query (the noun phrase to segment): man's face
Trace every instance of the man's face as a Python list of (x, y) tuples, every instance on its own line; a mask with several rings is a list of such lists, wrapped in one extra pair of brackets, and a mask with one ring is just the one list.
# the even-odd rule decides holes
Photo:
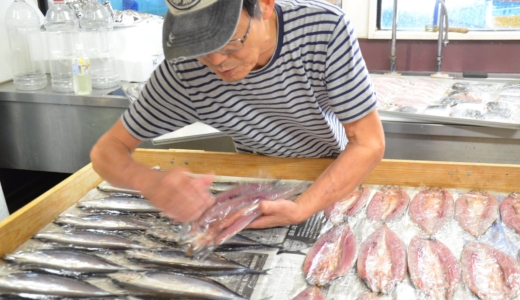
[[(212, 70), (223, 80), (227, 82), (231, 82), (240, 80), (246, 77), (257, 65), (262, 43), (265, 41), (264, 36), (264, 31), (258, 19), (253, 19), (249, 32), (249, 34), (242, 49), (236, 52), (228, 54), (222, 54), (217, 52), (211, 53), (203, 57), (197, 59)], [(235, 33), (231, 39), (244, 39), (244, 35), (246, 34), (251, 18), (246, 11), (243, 10)]]

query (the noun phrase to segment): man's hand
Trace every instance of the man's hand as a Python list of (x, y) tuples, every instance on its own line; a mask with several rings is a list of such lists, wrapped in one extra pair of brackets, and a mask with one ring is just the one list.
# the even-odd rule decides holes
[(247, 228), (264, 228), (289, 225), (300, 223), (310, 217), (304, 212), (304, 208), (297, 202), (283, 199), (279, 199), (274, 201), (261, 201), (259, 205), (262, 215), (250, 224)]
[(213, 175), (206, 175), (201, 177), (195, 178), (186, 173), (188, 170), (181, 168), (176, 168), (166, 172), (158, 171), (154, 171), (152, 176), (147, 176), (140, 185), (140, 190), (142, 194), (156, 206), (164, 211), (165, 214), (176, 221), (183, 222), (192, 221), (200, 217), (203, 212), (214, 203), (215, 200), (210, 193), (208, 188), (213, 182)]

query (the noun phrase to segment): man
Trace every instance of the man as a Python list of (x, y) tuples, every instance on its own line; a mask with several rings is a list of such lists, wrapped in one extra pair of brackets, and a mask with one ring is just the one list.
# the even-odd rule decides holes
[(140, 97), (113, 127), (97, 143), (90, 154), (94, 168), (101, 176), (114, 185), (140, 190), (142, 194), (176, 220), (187, 221), (196, 219), (213, 203), (207, 189), (212, 181), (212, 176), (192, 178), (186, 174), (187, 170), (179, 168), (166, 172), (155, 171), (132, 160), (131, 153), (141, 142), (178, 129), (199, 120), (231, 136), (240, 152), (258, 153), (273, 156), (302, 157), (338, 157), (305, 192), (293, 201), (283, 199), (262, 202), (260, 206), (263, 215), (251, 224), (252, 229), (299, 223), (344, 197), (353, 190), (380, 161), (384, 152), (384, 133), (377, 113), (375, 93), (349, 21), (339, 8), (321, 0), (259, 0), (167, 0), (169, 8), (163, 27), (163, 45), (166, 59), (152, 75)]

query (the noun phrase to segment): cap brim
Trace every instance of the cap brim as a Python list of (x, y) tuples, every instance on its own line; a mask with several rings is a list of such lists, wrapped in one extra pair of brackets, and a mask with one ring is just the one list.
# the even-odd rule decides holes
[(169, 10), (166, 16), (163, 25), (163, 48), (166, 60), (175, 60), (193, 58), (199, 57), (215, 51), (223, 47), (233, 36), (236, 29), (241, 12), (243, 0), (219, 0), (213, 4), (205, 8), (188, 13), (173, 16)]

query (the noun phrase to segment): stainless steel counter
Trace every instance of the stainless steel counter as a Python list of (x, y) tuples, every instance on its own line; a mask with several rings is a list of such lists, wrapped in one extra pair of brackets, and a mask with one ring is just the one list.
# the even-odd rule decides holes
[[(5, 168), (72, 173), (89, 163), (89, 153), (92, 146), (103, 133), (110, 128), (130, 104), (120, 90), (96, 90), (92, 96), (77, 96), (70, 94), (58, 94), (51, 91), (50, 86), (44, 90), (30, 92), (16, 91), (11, 81), (0, 85), (0, 168)], [(387, 146), (384, 158), (466, 162), (520, 164), (520, 131), (515, 129), (480, 127), (474, 126), (432, 124), (383, 121)], [(172, 148), (230, 152), (234, 149), (231, 139), (227, 137), (206, 138), (199, 136), (191, 140), (158, 146), (146, 141), (141, 147), (150, 148)]]

